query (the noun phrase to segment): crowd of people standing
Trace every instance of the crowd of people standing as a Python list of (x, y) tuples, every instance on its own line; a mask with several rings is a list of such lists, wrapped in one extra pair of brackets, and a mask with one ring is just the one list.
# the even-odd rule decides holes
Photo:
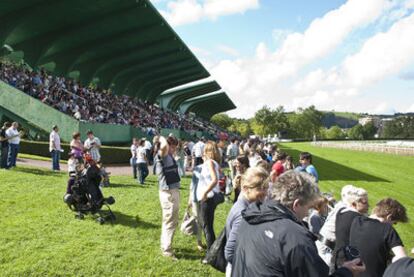
[[(228, 163), (235, 193), (235, 201), (227, 217), (225, 228), (225, 246), (222, 250), (227, 263), (226, 276), (383, 276), (388, 264), (401, 260), (401, 270), (405, 270), (409, 266), (401, 239), (392, 225), (408, 221), (405, 207), (395, 199), (385, 198), (378, 202), (368, 216), (368, 194), (364, 189), (347, 184), (342, 190), (341, 199), (338, 203), (329, 195), (323, 194), (318, 186), (319, 174), (313, 163), (311, 154), (307, 152), (301, 153), (298, 158), (299, 162), (297, 167), (293, 166), (292, 158), (274, 147), (255, 140), (240, 142), (236, 139), (231, 139), (227, 148), (221, 149), (216, 142), (200, 140), (196, 143), (185, 143), (191, 145), (192, 175), (188, 205), (192, 209), (199, 231), (197, 235), (197, 247), (209, 253), (216, 239), (214, 227), (214, 217), (217, 206), (225, 201), (226, 189), (219, 184), (223, 174), (223, 164)], [(172, 243), (175, 230), (178, 224), (180, 176), (174, 153), (180, 143), (172, 136), (161, 141), (161, 161), (156, 162), (156, 172), (159, 182), (159, 191), (163, 217), (161, 244), (162, 254), (175, 260), (174, 248)], [(204, 234), (205, 246), (203, 245), (200, 233)], [(203, 259), (202, 263), (209, 263), (208, 259)], [(198, 143), (200, 148), (194, 148)]]

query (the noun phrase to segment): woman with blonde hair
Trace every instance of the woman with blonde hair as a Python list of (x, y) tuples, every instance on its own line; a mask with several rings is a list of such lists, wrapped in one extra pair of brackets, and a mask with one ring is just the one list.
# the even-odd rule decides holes
[(241, 212), (247, 208), (250, 203), (264, 200), (269, 184), (269, 174), (267, 170), (261, 167), (248, 168), (245, 174), (241, 178), (241, 186), (242, 190), (238, 199), (230, 211), (226, 221), (226, 236), (227, 240), (224, 252), (225, 252), (225, 257), (228, 262), (228, 265), (226, 269), (226, 276), (231, 276), (231, 266), (233, 255), (234, 254), (239, 227), (242, 221), (242, 217)]
[(201, 169), (195, 195), (199, 208), (200, 222), (203, 229), (208, 250), (216, 239), (213, 227), (214, 221), (214, 213), (217, 205), (224, 201), (224, 196), (220, 191), (218, 184), (219, 176), (219, 167), (220, 155), (219, 150), (215, 142), (209, 141), (205, 144), (203, 156), (204, 163), (200, 165)]

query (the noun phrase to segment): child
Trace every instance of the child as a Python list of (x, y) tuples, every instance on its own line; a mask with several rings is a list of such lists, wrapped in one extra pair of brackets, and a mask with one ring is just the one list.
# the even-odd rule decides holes
[(320, 197), (314, 202), (313, 209), (314, 209), (309, 217), (309, 221), (308, 222), (310, 231), (319, 237), (320, 235), (319, 233), (325, 221), (327, 215), (328, 209), (328, 199), (324, 197)]
[(98, 162), (98, 167), (100, 170), (100, 176), (102, 177), (101, 180), (100, 187), (109, 187), (110, 183), (110, 175), (111, 173), (106, 171), (106, 169), (102, 164), (101, 162)]
[(70, 152), (68, 155), (68, 170), (69, 176), (70, 176), (76, 173), (76, 167), (79, 162), (78, 163), (78, 159), (76, 159), (74, 153)]

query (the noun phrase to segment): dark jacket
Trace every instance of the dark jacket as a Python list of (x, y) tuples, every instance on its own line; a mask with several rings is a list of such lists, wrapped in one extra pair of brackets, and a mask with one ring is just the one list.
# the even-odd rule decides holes
[(393, 263), (389, 265), (384, 274), (383, 277), (405, 277), (414, 276), (414, 259), (407, 257), (400, 259)]
[[(240, 226), (232, 266), (232, 276), (242, 277), (245, 276), (272, 276), (295, 277), (325, 277), (329, 276), (329, 268), (319, 256), (314, 242), (315, 236), (310, 232), (303, 225), (290, 210), (274, 201), (270, 200), (262, 204), (258, 203), (253, 203), (242, 213), (243, 221)], [(342, 277), (352, 276), (352, 274), (347, 268), (340, 268), (331, 276)]]

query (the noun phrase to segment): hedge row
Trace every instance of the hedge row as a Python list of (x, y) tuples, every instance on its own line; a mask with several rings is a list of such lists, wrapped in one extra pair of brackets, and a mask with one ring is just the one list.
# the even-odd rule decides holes
[[(106, 164), (129, 163), (130, 155), (130, 149), (127, 147), (114, 147), (102, 146), (100, 150), (101, 157), (102, 163)], [(20, 143), (20, 148), (19, 152), (21, 153), (41, 156), (44, 157), (51, 157), (49, 150), (49, 142), (43, 142), (22, 140)], [(64, 151), (61, 155), (61, 159), (67, 160), (68, 156), (67, 156), (70, 151), (69, 144), (61, 144)]]

